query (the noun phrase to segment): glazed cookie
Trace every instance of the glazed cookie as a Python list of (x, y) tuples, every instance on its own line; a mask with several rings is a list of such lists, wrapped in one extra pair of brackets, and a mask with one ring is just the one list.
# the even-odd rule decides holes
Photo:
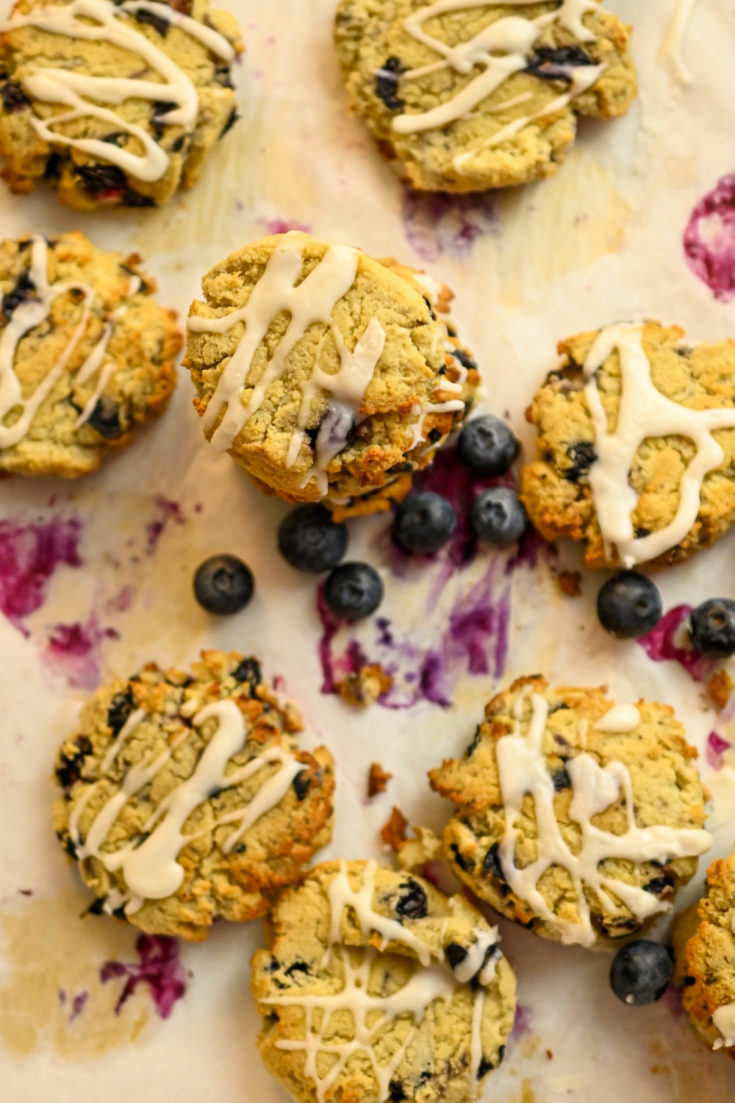
[(300, 232), (290, 232), (253, 243), (215, 266), (203, 279), (205, 302), (196, 301), (191, 308), (186, 359), (197, 393), (194, 404), (202, 418), (205, 435), (219, 450), (227, 450), (262, 488), (293, 502), (321, 501), (344, 512), (380, 508), (409, 489), (411, 473), (427, 465), (448, 435), (466, 417), (478, 377), (474, 361), (439, 312), (446, 311), (451, 294), (440, 284), (392, 261), (379, 262), (347, 246), (323, 244)]
[(490, 0), (340, 0), (336, 17), (335, 40), (352, 110), (363, 118), (378, 141), (380, 149), (410, 186), (417, 189), (465, 192), (512, 186), (554, 174), (575, 140), (577, 115), (612, 117), (624, 115), (636, 95), (636, 76), (628, 50), (629, 28), (593, 0), (506, 1)]
[(273, 910), (271, 948), (254, 953), (251, 986), (264, 1021), (258, 1044), (264, 1063), (299, 1103), (411, 1101), (419, 1102), (469, 1103), (479, 1097), (485, 1076), (500, 1063), (515, 1014), (515, 975), (498, 948), (498, 933), (464, 897), (447, 897), (423, 879), (378, 866), (372, 860), (324, 863), (310, 871), (301, 885), (284, 893)]
[(156, 284), (138, 270), (138, 257), (98, 250), (79, 232), (48, 240), (40, 236), (17, 241), (0, 241), (0, 472), (11, 474), (73, 477), (96, 470), (106, 454), (130, 443), (139, 427), (163, 410), (176, 384), (175, 358), (182, 344), (174, 312), (157, 305), (152, 297)]
[(209, 10), (208, 0), (72, 0), (46, 4), (38, 0), (18, 0), (8, 21), (0, 25), (0, 158), (4, 160), (3, 175), (14, 192), (30, 192), (40, 178), (52, 182), (62, 203), (85, 210), (110, 205), (149, 206), (164, 204), (180, 187), (188, 187), (197, 181), (207, 154), (237, 118), (230, 65), (242, 47), (236, 20), (227, 12)]
[(547, 377), (526, 415), (537, 426), (539, 458), (521, 471), (521, 496), (533, 525), (549, 540), (568, 536), (585, 544), (585, 565), (593, 567), (673, 564), (716, 541), (735, 521), (735, 341), (687, 347), (682, 329), (653, 322), (613, 324), (597, 332), (582, 333), (559, 343), (562, 364)]
[(613, 705), (602, 689), (574, 688), (551, 689), (542, 677), (522, 678), (488, 702), (485, 719), (463, 757), (430, 772), (431, 786), (458, 805), (443, 834), (447, 857), (457, 876), (502, 914), (553, 940), (590, 946), (599, 941), (624, 937), (642, 929), (654, 916), (669, 909), (677, 889), (695, 875), (698, 857), (712, 845), (710, 835), (703, 830), (705, 793), (691, 760), (697, 753), (685, 742), (683, 729), (668, 706), (651, 703)]
[(727, 859), (713, 862), (707, 872), (706, 891), (698, 906), (699, 924), (677, 957), (677, 964), (683, 967), (683, 1005), (696, 1031), (712, 1050), (726, 1048), (729, 1056), (735, 1058), (735, 852)]
[(298, 749), (295, 735), (301, 728), (299, 714), (264, 684), (258, 663), (239, 654), (205, 650), (190, 674), (149, 664), (140, 674), (98, 689), (84, 709), (77, 731), (61, 745), (55, 775), (64, 795), (55, 804), (55, 828), (66, 851), (78, 862), (81, 876), (96, 896), (91, 911), (112, 913), (149, 932), (202, 940), (217, 917), (243, 921), (264, 915), (277, 891), (299, 879), (303, 865), (331, 838), (333, 759), (323, 746), (311, 753)]

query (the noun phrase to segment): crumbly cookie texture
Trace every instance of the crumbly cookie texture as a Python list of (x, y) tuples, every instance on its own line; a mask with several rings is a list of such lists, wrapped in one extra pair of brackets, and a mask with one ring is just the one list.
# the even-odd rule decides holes
[(282, 894), (272, 914), (270, 948), (254, 953), (251, 986), (264, 1022), (258, 1044), (265, 1065), (299, 1103), (408, 1101), (466, 1103), (479, 1097), (485, 1076), (500, 1063), (513, 1022), (516, 998), (515, 974), (498, 948), (498, 933), (464, 897), (449, 898), (421, 878), (363, 861), (323, 863), (310, 871), (301, 885)]
[(76, 732), (63, 743), (56, 761), (56, 778), (64, 793), (55, 803), (54, 822), (58, 837), (96, 897), (91, 910), (112, 913), (151, 933), (175, 935), (191, 940), (203, 940), (217, 917), (243, 921), (263, 915), (280, 889), (296, 881), (314, 852), (330, 840), (334, 782), (332, 755), (322, 746), (311, 753), (297, 748), (296, 733), (302, 729), (299, 714), (264, 683), (258, 663), (235, 652), (205, 651), (190, 673), (147, 665), (139, 675), (99, 688), (84, 709)]
[(468, 414), (478, 379), (477, 366), (445, 315), (452, 293), (419, 272), (391, 261), (379, 262), (350, 247), (320, 243), (304, 233), (292, 232), (255, 242), (216, 265), (203, 278), (204, 301), (195, 301), (190, 312), (186, 359), (197, 394), (193, 404), (202, 417), (205, 435), (219, 450), (227, 450), (261, 488), (293, 502), (323, 501), (341, 516), (383, 508), (409, 490), (411, 474), (430, 463), (436, 451)]
[(336, 14), (335, 41), (352, 111), (361, 116), (377, 140), (379, 148), (407, 184), (416, 189), (464, 192), (513, 186), (554, 174), (575, 140), (577, 115), (614, 118), (627, 112), (637, 92), (635, 71), (628, 49), (630, 28), (592, 1), (583, 10), (570, 0), (537, 3), (525, 6), (494, 2), (476, 5), (418, 0), (340, 0)]
[(602, 688), (551, 688), (542, 677), (522, 678), (488, 702), (484, 720), (462, 758), (448, 760), (430, 773), (431, 786), (458, 806), (444, 832), (445, 852), (456, 875), (499, 912), (549, 938), (586, 945), (627, 936), (644, 928), (653, 916), (668, 909), (678, 888), (694, 876), (698, 856), (710, 846), (711, 838), (703, 829), (705, 793), (692, 761), (697, 752), (685, 742), (683, 729), (668, 706), (643, 701), (615, 707)]
[(73, 232), (47, 240), (41, 237), (0, 241), (0, 436), (0, 471), (9, 474), (74, 477), (94, 471), (108, 453), (128, 446), (141, 426), (164, 410), (176, 383), (175, 359), (182, 343), (175, 312), (158, 305), (152, 297), (157, 285), (139, 269), (140, 258), (99, 250), (81, 233)]
[[(651, 321), (639, 324), (621, 324), (567, 338), (558, 345), (562, 361), (537, 392), (526, 416), (538, 430), (538, 458), (521, 470), (521, 496), (533, 525), (550, 541), (564, 536), (583, 543), (585, 565), (592, 567), (674, 564), (716, 541), (735, 521), (735, 340), (687, 347), (682, 329)], [(685, 480), (690, 483), (689, 501), (684, 493)]]
[[(695, 919), (675, 933), (674, 946), (683, 992), (683, 1005), (697, 1033), (711, 1049), (723, 1049), (731, 1058), (735, 1058), (735, 852), (728, 858), (715, 861), (708, 868), (705, 894), (698, 904), (698, 925)], [(690, 933), (690, 938), (675, 937)]]
[(4, 166), (2, 174), (14, 192), (29, 193), (41, 179), (51, 183), (63, 203), (81, 210), (112, 206), (159, 206), (181, 187), (190, 187), (198, 178), (207, 155), (236, 120), (235, 96), (231, 76), (231, 62), (242, 49), (238, 24), (229, 12), (209, 9), (209, 0), (142, 0), (63, 0), (48, 4), (40, 0), (19, 0), (0, 30), (0, 154)]

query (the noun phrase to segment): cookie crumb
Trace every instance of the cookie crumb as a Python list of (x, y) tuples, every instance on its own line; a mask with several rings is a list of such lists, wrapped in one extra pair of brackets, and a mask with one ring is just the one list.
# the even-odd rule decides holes
[(393, 806), (390, 818), (381, 829), (380, 836), (383, 843), (397, 854), (400, 850), (402, 845), (406, 839), (408, 825), (408, 821), (397, 806)]
[(393, 679), (391, 675), (386, 672), (379, 663), (364, 666), (359, 670), (349, 674), (335, 683), (336, 690), (341, 699), (351, 705), (366, 708), (373, 704), (392, 687)]
[(557, 581), (560, 589), (566, 596), (573, 597), (578, 597), (581, 593), (581, 571), (560, 570), (557, 576)]
[(389, 780), (393, 777), (393, 774), (384, 770), (380, 763), (375, 762), (371, 764), (368, 777), (367, 796), (371, 798), (385, 791)]
[(711, 698), (718, 710), (723, 711), (729, 700), (735, 685), (735, 684), (726, 669), (722, 668), (714, 672), (710, 678), (708, 684), (708, 691)]

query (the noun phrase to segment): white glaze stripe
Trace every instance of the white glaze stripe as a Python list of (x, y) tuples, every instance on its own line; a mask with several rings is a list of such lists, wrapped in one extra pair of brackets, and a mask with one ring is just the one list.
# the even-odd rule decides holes
[(725, 1047), (730, 1047), (735, 1046), (735, 1002), (716, 1009), (712, 1016), (713, 1024), (722, 1036), (720, 1040), (716, 1041), (712, 1048), (716, 1050)]
[[(607, 549), (615, 545), (623, 565), (627, 567), (657, 558), (682, 541), (694, 524), (699, 513), (701, 488), (705, 476), (723, 463), (724, 451), (711, 434), (715, 431), (735, 427), (735, 408), (691, 409), (666, 397), (653, 383), (650, 363), (642, 344), (643, 324), (621, 323), (604, 328), (595, 340), (584, 364), (585, 394), (595, 432), (597, 460), (590, 468), (589, 479), (600, 529)], [(632, 517), (638, 498), (629, 480), (636, 454), (646, 438), (684, 436), (696, 445), (696, 454), (687, 466), (681, 482), (678, 507), (674, 519), (664, 528), (636, 539)], [(597, 382), (597, 372), (616, 350), (620, 356), (621, 394), (615, 429), (611, 432)]]
[(698, 0), (675, 0), (673, 15), (659, 53), (659, 57), (670, 59), (680, 80), (685, 83), (689, 83), (692, 77), (683, 60), (683, 44), (687, 29), (696, 4)]
[[(706, 831), (692, 828), (678, 829), (668, 826), (638, 827), (635, 821), (632, 785), (628, 769), (618, 761), (601, 767), (594, 757), (584, 751), (569, 761), (566, 768), (574, 790), (569, 816), (580, 825), (581, 845), (575, 854), (564, 839), (554, 812), (555, 790), (542, 749), (549, 704), (539, 694), (530, 695), (531, 717), (523, 717), (529, 698), (524, 692), (515, 703), (515, 730), (498, 740), (496, 753), (505, 815), (505, 829), (498, 855), (505, 879), (516, 895), (529, 904), (535, 913), (558, 931), (563, 941), (590, 946), (596, 941), (584, 888), (590, 889), (614, 908), (614, 897), (623, 902), (640, 921), (670, 906), (642, 888), (605, 876), (598, 867), (607, 859), (619, 858), (638, 863), (649, 861), (664, 862), (672, 858), (698, 856), (711, 847), (712, 839)], [(560, 918), (552, 911), (537, 885), (544, 873), (554, 865), (566, 869), (573, 883), (579, 917), (577, 921)], [(515, 864), (515, 851), (524, 796), (532, 795), (537, 828), (537, 858), (522, 869)], [(591, 823), (591, 819), (623, 796), (629, 828), (620, 836), (603, 830)], [(529, 727), (525, 735), (520, 731), (524, 723)]]
[[(50, 143), (66, 145), (113, 164), (140, 180), (151, 182), (161, 179), (168, 167), (170, 158), (145, 128), (126, 120), (123, 116), (101, 104), (119, 105), (132, 98), (173, 104), (172, 108), (158, 117), (163, 124), (179, 124), (191, 131), (195, 126), (199, 110), (198, 92), (188, 75), (131, 22), (124, 20), (125, 15), (146, 10), (167, 21), (198, 41), (218, 57), (231, 61), (235, 54), (232, 46), (223, 36), (161, 3), (136, 0), (118, 6), (110, 0), (74, 0), (66, 5), (44, 5), (27, 12), (17, 12), (0, 27), (0, 31), (7, 32), (24, 27), (32, 27), (68, 38), (110, 43), (138, 56), (144, 64), (144, 70), (158, 75), (162, 80), (148, 80), (131, 77), (99, 77), (64, 68), (40, 67), (20, 78), (24, 89), (33, 100), (69, 108), (47, 118), (34, 116), (31, 121), (39, 136)], [(142, 144), (144, 153), (136, 153), (97, 138), (72, 137), (58, 133), (54, 127), (85, 117), (96, 118), (126, 132)]]

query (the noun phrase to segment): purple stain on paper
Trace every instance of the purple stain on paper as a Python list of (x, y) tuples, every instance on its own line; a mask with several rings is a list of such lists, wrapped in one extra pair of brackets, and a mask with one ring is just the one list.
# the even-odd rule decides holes
[(93, 614), (85, 622), (59, 623), (50, 628), (47, 643), (40, 655), (42, 663), (53, 672), (62, 676), (71, 687), (87, 690), (95, 689), (100, 682), (102, 657), (101, 646), (106, 638), (118, 638), (118, 632), (112, 628), (102, 628)]
[(82, 528), (81, 522), (74, 518), (65, 519), (56, 517), (44, 522), (19, 524), (9, 521), (0, 521), (0, 608), (6, 617), (25, 635), (29, 634), (23, 622), (24, 618), (39, 609), (45, 600), (48, 583), (58, 567), (64, 565), (74, 568), (80, 567), (83, 561), (78, 551)]
[(177, 939), (166, 936), (142, 934), (137, 938), (136, 949), (139, 959), (139, 963), (128, 963), (112, 960), (106, 962), (100, 969), (100, 979), (103, 984), (114, 978), (124, 977), (125, 981), (115, 1006), (115, 1014), (119, 1014), (127, 1001), (141, 984), (147, 986), (157, 1012), (162, 1019), (169, 1017), (176, 1002), (184, 996), (188, 982), (187, 974), (179, 960)]
[(171, 524), (184, 525), (185, 519), (180, 504), (161, 495), (156, 495), (153, 500), (154, 511), (153, 518), (146, 526), (146, 550), (149, 555), (154, 553), (164, 532)]
[(722, 766), (722, 756), (724, 752), (730, 749), (731, 743), (714, 730), (709, 735), (706, 743), (705, 756), (707, 763), (715, 770), (719, 770)]
[(692, 648), (683, 627), (688, 620), (692, 609), (690, 605), (683, 604), (674, 607), (667, 612), (651, 632), (639, 638), (638, 641), (652, 660), (657, 661), (672, 660), (677, 662), (687, 671), (694, 681), (701, 682), (711, 673), (714, 667), (713, 661), (704, 657)]
[(451, 195), (443, 193), (415, 192), (411, 190), (404, 192), (402, 214), (406, 239), (418, 255), (428, 262), (436, 261), (441, 255), (460, 259), (466, 257), (476, 239), (489, 232), (497, 232), (499, 224), (493, 199), (489, 193), (475, 193), (464, 195)]
[[(69, 1012), (67, 1016), (67, 1021), (71, 1023), (82, 1013), (89, 997), (89, 993), (85, 989), (74, 996), (69, 1005)], [(58, 995), (59, 1003), (62, 1008), (66, 1008), (67, 1004), (67, 992), (62, 988), (58, 988)]]
[(310, 233), (311, 231), (309, 226), (298, 221), (279, 218), (268, 220), (261, 220), (263, 223), (268, 234), (274, 235), (279, 234), (283, 234), (292, 231), (298, 231), (306, 233)]
[(697, 204), (692, 213), (683, 238), (684, 249), (688, 265), (695, 275), (707, 285), (716, 299), (725, 302), (735, 299), (735, 173), (722, 177), (716, 187)]
[(516, 1009), (512, 1034), (515, 1040), (530, 1034), (532, 1029), (531, 1020), (531, 1011), (528, 1007), (518, 1003)]

